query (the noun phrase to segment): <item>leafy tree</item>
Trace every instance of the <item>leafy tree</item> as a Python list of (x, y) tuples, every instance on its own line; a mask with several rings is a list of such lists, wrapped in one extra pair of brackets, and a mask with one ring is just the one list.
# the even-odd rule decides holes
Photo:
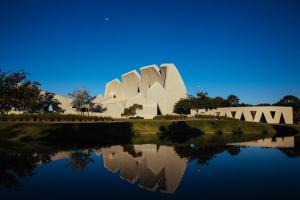
[(64, 110), (60, 107), (61, 103), (58, 100), (54, 99), (55, 94), (50, 92), (42, 92), (39, 96), (38, 101), (38, 105), (37, 112), (42, 113), (46, 113), (50, 112), (49, 108), (51, 107), (53, 112), (64, 112)]
[(287, 95), (285, 96), (281, 99), (281, 100), (276, 103), (276, 105), (291, 105), (297, 103), (299, 100), (299, 98), (295, 96), (291, 95)]
[(235, 107), (239, 105), (239, 98), (235, 95), (229, 95), (226, 100), (229, 106), (231, 107)]
[(32, 113), (37, 109), (38, 105), (38, 101), (41, 90), (39, 88), (41, 83), (36, 82), (32, 82), (26, 79), (27, 74), (23, 72), (7, 73), (0, 71), (0, 86), (1, 90), (0, 95), (0, 111), (2, 114), (7, 113), (13, 109), (22, 111)]
[(274, 104), (274, 105), (279, 106), (288, 106), (293, 107), (293, 111), (294, 121), (295, 123), (299, 123), (300, 121), (300, 99), (298, 97), (291, 95), (288, 95), (284, 96), (281, 100)]
[(102, 113), (106, 111), (107, 109), (105, 107), (104, 108), (102, 104), (99, 104), (91, 103), (90, 111), (93, 112), (98, 113)]
[(75, 90), (71, 93), (69, 95), (72, 99), (72, 106), (77, 110), (75, 111), (81, 112), (82, 116), (84, 113), (85, 112), (89, 112), (91, 105), (93, 99), (87, 90), (83, 89), (78, 89), (76, 90)]
[(0, 69), (0, 86), (1, 90), (0, 95), (0, 110), (1, 114), (7, 114), (12, 108), (16, 108), (20, 99), (18, 99), (17, 92), (21, 84), (25, 81), (26, 77), (26, 75), (24, 72), (20, 73), (8, 73), (2, 72)]
[(205, 109), (206, 110), (215, 108), (215, 106), (213, 100), (209, 97), (207, 92), (200, 92), (196, 94), (196, 97), (191, 98), (192, 108), (193, 109), (197, 110), (201, 109)]
[(138, 104), (134, 104), (128, 108), (125, 108), (123, 113), (120, 115), (123, 117), (129, 118), (127, 117), (133, 116), (135, 115), (137, 110), (142, 110), (143, 108), (143, 106)]
[(174, 112), (178, 114), (190, 114), (190, 110), (192, 109), (197, 111), (200, 109), (206, 109), (206, 110), (215, 108), (216, 106), (214, 101), (215, 100), (208, 96), (209, 95), (205, 92), (200, 92), (195, 95), (197, 96), (188, 95), (188, 97), (184, 99), (180, 99), (174, 106)]
[(41, 83), (35, 82), (27, 81), (19, 87), (17, 93), (18, 104), (16, 106), (17, 109), (28, 113), (35, 113), (38, 107), (38, 102), (41, 91), (39, 88), (40, 84)]
[(191, 111), (192, 105), (190, 99), (191, 98), (183, 98), (179, 100), (174, 106), (173, 112), (179, 114), (190, 114), (190, 109)]
[(219, 107), (228, 107), (227, 101), (221, 97), (216, 97), (212, 99), (214, 106), (218, 108)]

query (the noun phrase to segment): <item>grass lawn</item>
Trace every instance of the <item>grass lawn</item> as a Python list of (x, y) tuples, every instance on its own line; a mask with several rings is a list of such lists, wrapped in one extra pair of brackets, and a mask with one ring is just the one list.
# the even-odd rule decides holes
[[(170, 130), (174, 127), (176, 127), (175, 131), (183, 125), (182, 129), (183, 133), (189, 129), (195, 130), (202, 134), (202, 140), (211, 141), (219, 141), (236, 140), (241, 139), (241, 136), (234, 136), (233, 132), (238, 132), (238, 135), (243, 135), (243, 138), (251, 139), (261, 135), (272, 136), (278, 131), (274, 125), (260, 123), (248, 122), (236, 120), (183, 120), (179, 121), (161, 120), (125, 120), (123, 121), (88, 123), (41, 123), (37, 122), (29, 123), (0, 123), (0, 141), (11, 140), (11, 141), (44, 140), (79, 140), (83, 139), (94, 140), (109, 140), (113, 139), (117, 142), (119, 138), (126, 139), (132, 139), (138, 143), (146, 142), (157, 141), (157, 133), (163, 130)], [(289, 128), (300, 133), (300, 125), (276, 125), (281, 128), (283, 132)]]

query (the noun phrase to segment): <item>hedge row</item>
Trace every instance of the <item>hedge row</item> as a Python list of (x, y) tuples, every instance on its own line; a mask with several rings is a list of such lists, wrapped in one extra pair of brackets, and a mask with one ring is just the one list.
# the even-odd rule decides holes
[(82, 122), (87, 121), (95, 121), (93, 122), (102, 121), (110, 121), (114, 120), (110, 117), (89, 116), (73, 115), (66, 115), (60, 114), (50, 113), (48, 114), (23, 114), (17, 115), (13, 114), (7, 115), (0, 115), (0, 121), (10, 121), (15, 122), (13, 121), (23, 122), (27, 122), (34, 121), (32, 122), (39, 121), (48, 121), (52, 122), (59, 121), (69, 121), (73, 122), (78, 121)]
[(201, 119), (211, 119), (226, 120), (236, 120), (236, 119), (223, 116), (206, 115), (202, 115), (198, 114), (194, 116), (194, 118)]
[(156, 116), (152, 119), (159, 120), (181, 120), (186, 119), (189, 117), (185, 115), (159, 115), (157, 116)]

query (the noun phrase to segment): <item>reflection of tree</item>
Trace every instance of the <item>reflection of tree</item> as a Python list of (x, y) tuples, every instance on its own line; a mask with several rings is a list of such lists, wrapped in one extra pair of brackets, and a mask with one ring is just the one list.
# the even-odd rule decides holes
[(0, 152), (0, 186), (10, 188), (17, 186), (20, 184), (20, 178), (23, 178), (34, 175), (33, 171), (40, 159), (37, 155), (38, 154), (26, 153), (16, 153)]
[(197, 160), (198, 164), (201, 165), (207, 165), (209, 160), (213, 159), (215, 155), (223, 152), (227, 150), (231, 155), (236, 155), (240, 152), (240, 148), (239, 147), (227, 146), (198, 146), (190, 145), (187, 145), (183, 146), (176, 146), (175, 149), (179, 156), (188, 158), (189, 159), (193, 160)]
[(227, 146), (226, 149), (229, 154), (233, 156), (238, 155), (241, 151), (240, 147), (236, 146)]
[(125, 145), (123, 146), (123, 150), (124, 152), (128, 152), (128, 155), (129, 153), (132, 157), (137, 158), (135, 157), (140, 157), (142, 156), (142, 152), (140, 151), (137, 152), (134, 147), (133, 145)]
[(300, 156), (300, 136), (298, 135), (294, 137), (295, 145), (295, 147), (293, 148), (287, 148), (283, 149), (283, 148), (279, 150), (282, 152), (282, 153), (291, 158), (298, 157)]
[(79, 150), (77, 151), (72, 153), (70, 157), (70, 161), (67, 165), (70, 167), (74, 169), (78, 169), (82, 171), (86, 169), (90, 163), (94, 163), (94, 159), (92, 159), (91, 154), (91, 150)]
[(161, 126), (159, 129), (158, 136), (159, 134), (160, 139), (166, 139), (171, 141), (174, 142), (182, 143), (193, 137), (196, 137), (202, 135), (203, 133), (201, 130), (191, 127), (184, 122), (180, 121), (178, 122), (174, 122), (170, 125), (166, 127), (165, 126)]

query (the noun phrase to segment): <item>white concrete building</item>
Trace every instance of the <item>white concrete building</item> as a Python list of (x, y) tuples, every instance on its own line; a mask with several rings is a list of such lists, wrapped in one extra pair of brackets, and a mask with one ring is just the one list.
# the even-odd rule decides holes
[[(103, 113), (94, 113), (94, 115), (107, 116), (116, 118), (120, 118), (125, 108), (127, 108), (135, 104), (139, 104), (143, 106), (143, 109), (137, 111), (137, 115), (146, 118), (152, 118), (158, 114), (164, 115), (173, 113), (173, 107), (178, 100), (186, 97), (187, 93), (185, 85), (175, 65), (173, 64), (163, 64), (159, 67), (156, 65), (151, 65), (140, 68), (140, 73), (134, 70), (122, 75), (121, 80), (115, 79), (107, 83), (104, 96), (98, 95), (94, 102), (94, 103), (103, 105), (107, 110)], [(70, 99), (58, 95), (54, 97), (62, 103), (61, 107), (64, 109), (66, 114), (72, 114), (77, 113), (72, 108)]]

